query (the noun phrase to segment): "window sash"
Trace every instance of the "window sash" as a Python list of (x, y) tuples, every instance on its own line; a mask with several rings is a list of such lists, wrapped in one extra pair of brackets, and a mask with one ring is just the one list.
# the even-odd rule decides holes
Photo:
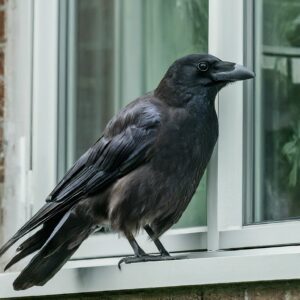
[[(243, 221), (243, 200), (247, 194), (247, 186), (244, 175), (250, 165), (249, 160), (244, 164), (245, 154), (245, 148), (243, 142), (252, 120), (245, 121), (245, 104), (242, 100), (245, 93), (245, 85), (237, 83), (223, 91), (219, 94), (216, 103), (220, 126), (220, 138), (208, 170), (208, 210), (207, 214), (208, 222), (206, 234), (206, 227), (172, 230), (163, 239), (166, 247), (171, 251), (186, 251), (203, 249), (216, 250), (220, 249), (267, 246), (274, 245), (293, 244), (297, 242), (297, 234), (300, 221), (244, 226)], [(58, 64), (59, 50), (58, 44), (59, 38), (57, 25), (59, 18), (59, 4), (56, 0), (49, 2), (35, 2), (34, 6), (35, 20), (33, 26), (34, 39), (33, 102), (33, 168), (31, 182), (36, 183), (31, 188), (35, 209), (41, 206), (47, 194), (55, 184), (57, 171), (54, 163), (57, 159), (57, 115), (58, 105), (57, 101), (59, 74)], [(209, 0), (209, 52), (225, 60), (229, 60), (241, 63), (245, 62), (244, 53), (246, 49), (245, 38), (245, 17), (244, 10), (249, 7), (249, 1), (229, 0), (225, 2), (221, 0)], [(108, 256), (110, 252), (108, 247), (101, 252), (104, 236), (93, 236), (85, 242), (75, 258), (89, 257)], [(109, 234), (107, 238), (117, 250), (112, 255), (122, 255), (130, 253), (128, 246), (124, 244), (125, 239), (117, 239), (117, 235)], [(127, 93), (121, 89), (116, 93), (115, 102), (118, 103), (120, 93)], [(141, 236), (141, 242), (144, 246), (145, 237)], [(145, 244), (145, 248), (154, 251), (149, 245)], [(99, 245), (100, 249), (96, 250), (95, 244)], [(117, 0), (118, 5), (123, 5), (121, 1)], [(123, 18), (116, 18), (120, 23)], [(235, 11), (233, 19), (231, 11)], [(134, 72), (142, 72), (136, 68)], [(119, 69), (122, 64), (116, 64)]]
[[(243, 82), (239, 82), (228, 87), (220, 92), (216, 101), (216, 108), (219, 120), (219, 137), (218, 144), (209, 166), (208, 191), (209, 196), (208, 201), (208, 249), (217, 251), (220, 247), (220, 237), (221, 229), (236, 228), (241, 228), (242, 224), (243, 210), (242, 200), (243, 198), (243, 143), (240, 142), (243, 140)], [(209, 52), (214, 55), (224, 60), (232, 61), (243, 64), (244, 42), (244, 5), (243, 1), (235, 0), (224, 1), (220, 0), (211, 0), (209, 4)], [(234, 19), (232, 16), (232, 11), (234, 11)]]
[(32, 103), (32, 142), (32, 180), (31, 192), (33, 199), (33, 210), (35, 211), (39, 209), (41, 205), (45, 200), (50, 190), (53, 189), (56, 183), (56, 175), (57, 171), (55, 162), (57, 161), (57, 110), (58, 76), (58, 37), (59, 23), (58, 14), (59, 0), (54, 0), (49, 2), (35, 1), (33, 5), (34, 14), (33, 29), (33, 71), (32, 84), (33, 88)]
[(239, 228), (234, 228), (230, 230), (220, 231), (220, 249), (233, 249), (250, 248), (265, 247), (289, 245), (300, 245), (299, 235), (300, 225), (300, 221), (281, 221), (279, 222), (269, 223), (265, 224), (251, 225), (243, 226)]
[[(38, 33), (44, 36), (52, 36), (56, 41), (57, 49), (51, 58), (53, 63), (56, 67), (56, 77), (52, 76), (48, 78), (49, 88), (52, 86), (62, 100), (66, 96), (69, 103), (74, 102), (71, 97), (75, 97), (74, 92), (74, 85), (76, 78), (67, 76), (67, 73), (75, 73), (75, 61), (76, 53), (74, 50), (76, 41), (74, 36), (67, 34), (67, 28), (75, 34), (74, 21), (74, 14), (76, 10), (76, 1), (66, 1), (52, 6), (53, 13), (47, 16), (42, 15), (43, 19), (60, 21), (60, 27), (53, 29), (46, 26), (40, 26)], [(62, 134), (66, 126), (72, 126), (75, 121), (66, 110), (66, 106), (65, 101), (58, 101), (54, 98), (47, 100), (47, 105), (53, 106), (47, 110), (57, 113), (60, 119), (53, 118), (53, 122), (48, 123), (49, 128), (40, 129), (41, 133), (49, 132), (58, 133), (58, 137), (55, 135), (49, 135), (47, 141), (40, 145), (41, 149), (34, 152), (38, 154), (40, 150), (46, 155), (49, 162), (58, 161), (64, 166), (68, 164), (63, 151), (70, 151), (73, 144), (72, 138)], [(128, 69), (134, 74), (134, 78), (143, 78), (142, 73), (143, 71), (138, 58), (142, 59), (141, 49), (136, 48), (132, 49), (133, 43), (125, 39), (124, 44), (117, 47), (115, 55), (117, 61), (116, 65), (117, 71), (115, 74), (121, 74), (121, 78), (116, 78), (117, 86), (115, 93), (115, 107), (117, 111), (121, 107), (120, 98), (120, 94), (125, 99), (131, 99), (141, 94), (141, 84), (129, 82), (131, 77), (127, 74), (123, 74), (124, 70)], [(97, 257), (118, 256), (132, 254), (132, 250), (125, 238), (120, 239), (118, 234), (95, 234), (85, 241), (73, 258), (78, 259), (93, 257)], [(174, 229), (168, 231), (162, 239), (165, 247), (171, 252), (193, 251), (206, 249), (206, 227), (198, 227), (196, 228)], [(141, 36), (140, 28), (129, 22), (125, 17), (126, 11), (125, 2), (116, 0), (116, 14), (118, 14), (116, 28), (121, 28), (121, 32), (116, 34), (121, 34), (125, 36)], [(60, 174), (62, 167), (53, 164), (51, 169), (51, 182), (46, 180), (36, 191), (35, 198), (36, 210), (43, 204), (46, 196), (55, 184), (55, 179), (52, 178)], [(137, 238), (146, 251), (157, 252), (157, 249), (149, 242), (144, 233)], [(141, 12), (141, 2), (138, 0), (133, 0), (128, 8), (135, 9), (137, 14)], [(38, 177), (39, 172), (43, 167), (43, 162), (38, 155), (35, 158), (37, 168), (35, 173)], [(65, 149), (59, 148), (58, 139), (63, 139), (67, 142)], [(52, 152), (47, 150), (49, 145), (57, 149), (55, 160)], [(43, 109), (43, 103), (37, 101), (36, 105), (37, 109)], [(121, 51), (129, 56), (129, 60), (122, 59), (121, 55)], [(66, 56), (73, 57), (70, 63), (66, 64)], [(42, 62), (35, 67), (42, 69), (45, 67)], [(44, 87), (43, 93), (47, 94), (47, 87)], [(69, 39), (69, 47), (67, 47), (66, 38)], [(36, 127), (41, 120), (40, 119), (35, 122)], [(32, 179), (38, 181), (41, 179), (36, 177)], [(63, 85), (68, 79), (67, 86)], [(37, 141), (41, 136), (36, 136)], [(70, 123), (67, 125), (65, 119)], [(60, 124), (57, 127), (57, 120)], [(46, 168), (43, 173), (47, 172)], [(47, 63), (51, 63), (49, 59)], [(130, 64), (130, 68), (126, 66)]]
[[(239, 248), (266, 247), (278, 245), (284, 245), (299, 244), (299, 237), (300, 221), (285, 221), (253, 225), (244, 225), (244, 205), (251, 205), (253, 197), (260, 199), (259, 188), (253, 196), (253, 185), (260, 186), (261, 174), (255, 173), (253, 178), (254, 165), (253, 160), (253, 122), (259, 122), (253, 111), (253, 94), (254, 86), (253, 81), (239, 83), (229, 87), (220, 93), (217, 104), (220, 130), (220, 135), (216, 154), (211, 163), (214, 167), (209, 179), (209, 193), (213, 193), (210, 189), (214, 186), (216, 197), (208, 200), (208, 202), (215, 201), (211, 206), (215, 211), (208, 211), (208, 220), (215, 219), (208, 222), (208, 249), (211, 249), (209, 241), (214, 240), (213, 250)], [(222, 58), (249, 65), (253, 65), (254, 43), (259, 45), (261, 37), (252, 35), (254, 14), (253, 1), (246, 1), (230, 0), (225, 2), (221, 0), (212, 0), (210, 4), (210, 52)], [(259, 18), (259, 6), (262, 2), (258, 1), (255, 8), (255, 19)], [(217, 229), (209, 230), (212, 221)], [(231, 15), (234, 6), (235, 17), (233, 19)], [(255, 163), (259, 165), (259, 158)]]

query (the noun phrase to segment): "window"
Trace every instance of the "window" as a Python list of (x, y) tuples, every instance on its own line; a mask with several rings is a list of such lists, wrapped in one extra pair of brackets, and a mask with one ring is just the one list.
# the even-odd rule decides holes
[[(65, 35), (60, 38), (60, 52), (61, 71), (58, 128), (58, 177), (62, 177), (66, 171), (99, 137), (109, 119), (122, 107), (142, 94), (155, 88), (171, 63), (179, 57), (194, 52), (208, 52), (208, 0), (202, 0), (167, 0), (151, 1), (129, 0), (121, 1), (93, 0), (89, 1), (79, 0), (61, 4), (61, 30)], [(205, 175), (195, 196), (181, 219), (173, 228), (185, 228), (187, 234), (205, 230), (206, 220), (206, 180)], [(193, 243), (187, 243), (186, 250), (194, 249)], [(104, 232), (98, 232), (94, 238), (98, 237)], [(173, 250), (171, 244), (168, 249)], [(97, 255), (102, 255), (100, 250)]]
[(255, 173), (256, 177), (254, 194), (255, 198), (252, 210), (248, 212), (248, 222), (265, 222), (286, 220), (300, 217), (299, 193), (300, 189), (299, 176), (299, 148), (299, 135), (300, 131), (298, 98), (300, 77), (298, 70), (300, 61), (299, 42), (298, 36), (299, 28), (300, 3), (296, 1), (269, 1), (265, 0), (258, 5), (256, 14), (260, 11), (255, 27), (255, 32), (257, 36), (256, 49), (256, 58), (257, 86), (255, 92), (255, 113), (256, 117), (255, 128)]
[[(218, 243), (218, 248), (225, 249), (295, 244), (299, 243), (296, 233), (299, 228), (296, 194), (297, 186), (297, 135), (295, 131), (297, 105), (295, 99), (297, 74), (292, 71), (292, 61), (297, 62), (297, 47), (290, 42), (297, 27), (295, 19), (300, 9), (294, 1), (283, 1), (277, 2), (265, 0), (266, 1), (246, 1), (243, 8), (244, 13), (239, 25), (230, 35), (226, 35), (227, 30), (233, 25), (217, 30), (224, 38), (218, 51), (229, 57), (234, 55), (256, 70), (256, 77), (254, 82), (246, 82), (244, 86), (229, 88), (220, 93), (219, 102), (220, 139), (218, 149), (217, 178), (218, 193), (213, 215), (218, 215), (217, 229), (213, 232), (208, 229), (208, 239), (211, 233)], [(235, 54), (228, 53), (234, 44)], [(230, 169), (230, 176), (226, 175)], [(243, 43), (239, 44), (242, 39)]]
[[(97, 139), (108, 119), (121, 107), (144, 92), (154, 88), (168, 65), (177, 57), (195, 51), (207, 51), (225, 60), (246, 64), (257, 72), (255, 81), (234, 84), (221, 91), (216, 100), (220, 129), (220, 137), (204, 181), (180, 224), (162, 237), (166, 248), (175, 252), (192, 252), (187, 260), (170, 262), (167, 266), (175, 269), (180, 266), (184, 278), (171, 274), (161, 263), (147, 264), (126, 269), (128, 275), (145, 270), (159, 274), (156, 282), (130, 282), (129, 288), (138, 288), (181, 285), (299, 278), (299, 268), (293, 268), (295, 260), (299, 258), (299, 246), (289, 247), (299, 243), (300, 228), (298, 199), (299, 179), (298, 137), (299, 133), (297, 97), (299, 85), (298, 63), (299, 55), (298, 37), (300, 8), (297, 0), (225, 0), (159, 0), (155, 1), (123, 0), (46, 1), (22, 2), (16, 9), (26, 21), (27, 27), (19, 28), (22, 38), (14, 49), (17, 54), (19, 48), (28, 49), (26, 62), (13, 67), (27, 70), (26, 85), (20, 77), (11, 87), (19, 103), (26, 103), (27, 119), (22, 114), (22, 104), (18, 105), (16, 116), (23, 116), (22, 123), (16, 123), (22, 130), (12, 145), (10, 167), (18, 170), (19, 182), (8, 176), (10, 195), (16, 198), (16, 207), (29, 207), (28, 211), (38, 209), (57, 180), (87, 147)], [(73, 258), (90, 258), (122, 255), (132, 253), (127, 241), (109, 233), (97, 233), (84, 243)], [(109, 283), (99, 271), (105, 285), (98, 289), (99, 281), (80, 282), (86, 291), (112, 289), (125, 288), (123, 279), (114, 270), (117, 259), (111, 258), (104, 261), (117, 280)], [(102, 260), (78, 262), (80, 268), (90, 268), (97, 272)], [(63, 271), (71, 281), (79, 277), (77, 270), (67, 268)], [(140, 238), (141, 245), (147, 251), (155, 251), (154, 246)], [(16, 212), (9, 211), (13, 221), (16, 214), (26, 219), (22, 208)], [(10, 222), (10, 233), (17, 225)], [(261, 268), (262, 263), (268, 263), (268, 268)], [(22, 51), (18, 60), (24, 61)], [(285, 261), (279, 265), (278, 256)], [(208, 275), (198, 271), (208, 270)]]

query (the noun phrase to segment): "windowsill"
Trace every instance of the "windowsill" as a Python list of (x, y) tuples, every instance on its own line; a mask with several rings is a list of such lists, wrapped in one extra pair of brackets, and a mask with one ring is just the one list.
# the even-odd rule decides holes
[(54, 278), (43, 287), (36, 287), (23, 291), (13, 291), (12, 283), (18, 274), (10, 273), (0, 274), (0, 286), (5, 288), (0, 288), (0, 298), (35, 296), (82, 293), (121, 290), (197, 285), (262, 281), (296, 279), (300, 279), (300, 246), (289, 246), (289, 247), (228, 251), (190, 253), (186, 259), (172, 261), (143, 263), (127, 265), (123, 265), (121, 272), (117, 267), (118, 258), (112, 258), (72, 261), (67, 264)]

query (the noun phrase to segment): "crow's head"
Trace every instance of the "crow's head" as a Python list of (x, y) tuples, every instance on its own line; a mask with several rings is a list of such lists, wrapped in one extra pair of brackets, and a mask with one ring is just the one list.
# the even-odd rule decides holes
[(213, 91), (211, 92), (216, 93), (222, 88), (229, 83), (235, 82), (236, 81), (249, 79), (254, 77), (254, 73), (243, 66), (235, 63), (223, 61), (216, 57), (206, 54), (191, 54), (176, 60), (170, 67), (159, 85), (158, 89), (173, 89), (177, 90), (177, 94), (180, 90), (182, 94), (187, 93), (197, 94), (198, 93), (203, 93), (203, 91)]

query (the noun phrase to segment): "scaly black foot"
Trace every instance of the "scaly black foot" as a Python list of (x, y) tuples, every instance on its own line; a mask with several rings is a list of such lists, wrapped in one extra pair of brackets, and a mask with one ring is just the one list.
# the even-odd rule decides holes
[(118, 264), (118, 267), (121, 271), (121, 264), (123, 263), (127, 264), (143, 262), (154, 261), (155, 261), (176, 260), (186, 258), (185, 256), (179, 256), (161, 255), (152, 255), (144, 254), (146, 255), (138, 256), (131, 256), (125, 257), (120, 260)]
[(166, 249), (164, 247), (160, 241), (156, 236), (154, 232), (150, 226), (151, 225), (146, 225), (144, 228), (147, 233), (153, 241), (155, 244), (161, 255), (162, 256), (170, 256), (170, 255)]

